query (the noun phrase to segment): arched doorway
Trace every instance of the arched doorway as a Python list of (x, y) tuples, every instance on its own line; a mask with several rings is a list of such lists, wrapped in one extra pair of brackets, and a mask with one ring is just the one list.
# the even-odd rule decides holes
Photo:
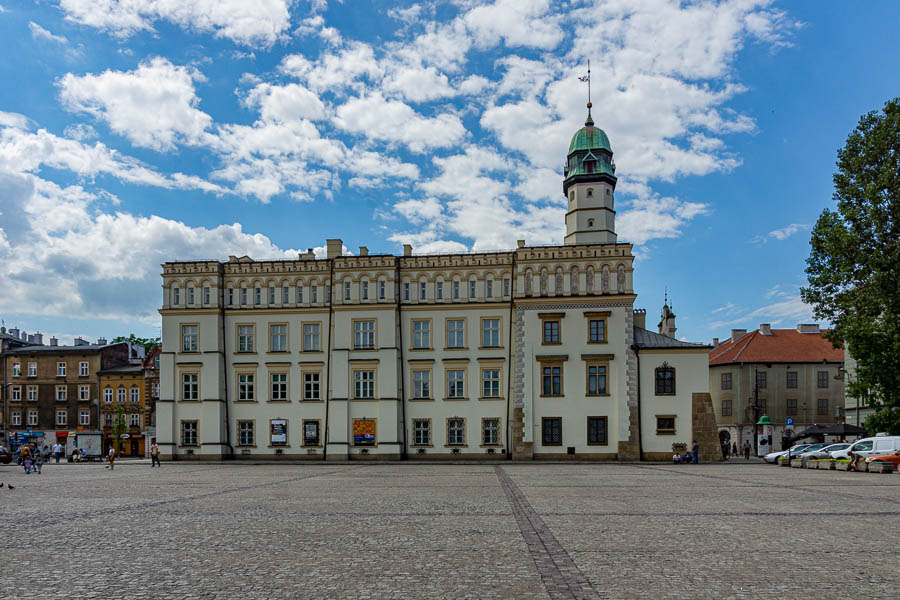
[(727, 430), (721, 430), (719, 433), (719, 443), (720, 449), (724, 449), (723, 452), (723, 457), (727, 457), (728, 454), (730, 454), (731, 444), (731, 433)]

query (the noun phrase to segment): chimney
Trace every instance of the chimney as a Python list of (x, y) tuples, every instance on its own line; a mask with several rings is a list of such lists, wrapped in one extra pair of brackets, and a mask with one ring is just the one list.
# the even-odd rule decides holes
[(0, 334), (6, 334), (7, 332), (5, 326), (0, 326)]
[(28, 341), (28, 337), (27, 333), (23, 330), (20, 335), (20, 339), (27, 342)]
[(771, 328), (771, 324), (769, 323), (762, 323), (759, 327), (759, 332), (763, 335), (772, 335)]
[(521, 240), (517, 240), (517, 247), (520, 248), (524, 248), (525, 246), (525, 240), (523, 239), (519, 239)]
[(412, 245), (408, 244), (404, 244), (403, 247), (403, 255), (406, 256), (411, 256), (412, 254)]
[(20, 330), (17, 328), (10, 328), (9, 331), (9, 335), (14, 338), (18, 339), (20, 335)]
[(50, 340), (50, 346), (58, 346), (58, 338), (54, 337), (51, 337)]
[(82, 346), (89, 345), (89, 343), (84, 340), (81, 336), (74, 338), (74, 345), (77, 346)]
[(27, 341), (30, 343), (34, 344), (35, 342), (35, 335), (31, 334), (30, 333), (27, 337)]
[(714, 339), (713, 337), (712, 343), (713, 347), (717, 347), (719, 344), (719, 338), (715, 337)]
[(634, 327), (638, 327), (646, 330), (646, 309), (634, 309), (634, 318), (633, 323)]
[(731, 341), (733, 342), (735, 341), (747, 333), (747, 329), (732, 329), (731, 332)]
[(97, 339), (97, 344), (102, 346), (107, 345), (107, 341), (106, 338), (102, 337), (101, 337)]
[(819, 334), (820, 332), (819, 325), (815, 323), (811, 324), (798, 324), (797, 329), (799, 333), (804, 333)]
[(43, 345), (43, 335), (39, 332), (37, 332), (34, 336), (34, 340), (36, 344), (41, 345)]
[(338, 238), (333, 239), (326, 239), (326, 257), (329, 259), (340, 257), (342, 254), (342, 240)]
[(359, 249), (359, 256), (368, 256), (368, 248), (365, 246), (360, 246)]

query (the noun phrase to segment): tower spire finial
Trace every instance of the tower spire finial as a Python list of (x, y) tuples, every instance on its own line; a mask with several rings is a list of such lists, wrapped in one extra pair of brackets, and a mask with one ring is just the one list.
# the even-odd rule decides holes
[(591, 100), (591, 80), (590, 61), (588, 61), (587, 75), (579, 77), (579, 80), (588, 84), (588, 100), (587, 104), (588, 114), (585, 123), (586, 126), (593, 126), (594, 124), (591, 114), (592, 103)]

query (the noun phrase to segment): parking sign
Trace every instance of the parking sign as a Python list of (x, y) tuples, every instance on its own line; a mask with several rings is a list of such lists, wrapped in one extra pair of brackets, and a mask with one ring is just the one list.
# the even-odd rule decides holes
[(788, 417), (787, 419), (786, 417), (786, 426), (788, 426), (789, 427), (794, 425), (794, 420), (792, 417)]

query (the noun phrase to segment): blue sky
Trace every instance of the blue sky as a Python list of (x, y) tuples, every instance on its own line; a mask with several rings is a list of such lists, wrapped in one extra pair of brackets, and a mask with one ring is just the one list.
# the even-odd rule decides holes
[(875, 1), (847, 10), (822, 10), (820, 2), (740, 2), (475, 0), (399, 3), (383, 1), (196, 0), (192, 2), (60, 0), (39, 2), (0, 0), (0, 33), (6, 50), (0, 66), (0, 315), (6, 324), (70, 340), (74, 336), (157, 335), (161, 261), (246, 254), (259, 258), (287, 257), (340, 236), (349, 250), (398, 253), (405, 242), (424, 252), (506, 249), (523, 237), (529, 244), (561, 243), (564, 230), (561, 172), (569, 139), (585, 119), (585, 86), (576, 79), (592, 61), (594, 120), (610, 136), (619, 176), (616, 200), (618, 239), (636, 243), (638, 305), (657, 316), (666, 287), (678, 316), (679, 337), (700, 341), (727, 336), (731, 327), (790, 327), (811, 317), (799, 298), (811, 224), (831, 201), (835, 155), (861, 114), (879, 108), (900, 89), (900, 47), (895, 43), (900, 3)]

